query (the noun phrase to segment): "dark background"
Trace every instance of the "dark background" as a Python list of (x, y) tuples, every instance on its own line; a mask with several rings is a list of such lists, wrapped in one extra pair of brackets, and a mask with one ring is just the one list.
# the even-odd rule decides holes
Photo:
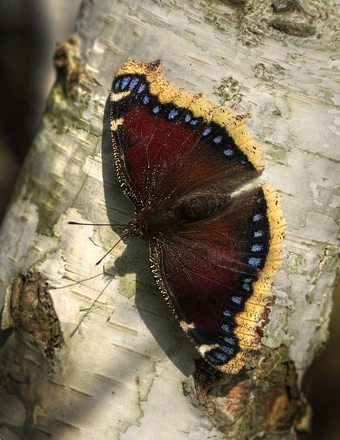
[[(80, 0), (36, 0), (32, 1), (22, 0), (0, 0), (0, 221), (2, 221), (14, 183), (27, 152), (32, 142), (45, 106), (46, 99), (55, 79), (55, 74), (52, 60), (56, 43), (67, 40), (73, 29)], [(307, 440), (340, 440), (340, 405), (339, 401), (340, 387), (340, 319), (340, 302), (336, 297), (335, 306), (331, 317), (330, 336), (325, 350), (315, 361), (305, 376), (303, 384), (304, 393), (312, 406), (314, 414), (312, 434), (302, 436)], [(335, 294), (340, 292), (339, 282)]]

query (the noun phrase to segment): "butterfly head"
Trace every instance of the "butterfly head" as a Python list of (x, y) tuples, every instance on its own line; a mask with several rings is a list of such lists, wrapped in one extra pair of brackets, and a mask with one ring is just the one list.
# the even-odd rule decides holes
[(121, 235), (123, 238), (129, 236), (138, 237), (142, 237), (145, 233), (145, 228), (144, 228), (142, 223), (140, 222), (138, 218), (129, 221), (126, 227), (122, 230)]

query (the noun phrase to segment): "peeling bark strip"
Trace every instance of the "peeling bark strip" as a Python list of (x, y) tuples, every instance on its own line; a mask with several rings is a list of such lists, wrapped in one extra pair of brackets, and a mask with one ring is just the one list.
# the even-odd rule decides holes
[(14, 327), (19, 331), (31, 336), (36, 340), (42, 342), (46, 345), (45, 354), (47, 358), (52, 358), (54, 353), (54, 348), (60, 348), (64, 342), (58, 317), (54, 308), (52, 298), (47, 289), (47, 278), (39, 272), (33, 272), (27, 275), (19, 274), (13, 281), (7, 292), (6, 303), (4, 311), (5, 318), (2, 323), (2, 330), (10, 327)]
[[(252, 438), (276, 438), (292, 440), (300, 428), (308, 425), (308, 408), (296, 387), (296, 375), (300, 384), (305, 371), (327, 340), (334, 284), (339, 266), (338, 237), (340, 182), (339, 115), (338, 52), (340, 5), (338, 1), (294, 1), (302, 10), (293, 12), (275, 2), (277, 13), (271, 1), (246, 1), (233, 5), (228, 1), (186, 1), (84, 0), (76, 24), (77, 57), (97, 83), (87, 83), (91, 93), (83, 93), (83, 86), (75, 86), (69, 100), (59, 81), (52, 92), (34, 143), (20, 176), (0, 234), (0, 302), (4, 305), (6, 289), (24, 268), (34, 268), (61, 289), (51, 291), (66, 343), (64, 350), (56, 350), (53, 362), (42, 362), (43, 355), (30, 347), (19, 332), (2, 331), (0, 354), (1, 410), (0, 436), (4, 439), (34, 440), (47, 437), (66, 440), (148, 440), (152, 439), (241, 440)], [(124, 196), (114, 174), (107, 101), (113, 73), (129, 58), (150, 61), (162, 57), (166, 79), (193, 93), (203, 92), (212, 101), (215, 94), (238, 114), (252, 114), (247, 126), (260, 145), (266, 168), (258, 184), (271, 182), (284, 199), (283, 210), (289, 226), (283, 243), (284, 259), (274, 283), (276, 301), (270, 308), (270, 320), (263, 330), (261, 344), (265, 347), (258, 364), (252, 364), (253, 369), (231, 378), (215, 372), (204, 373), (201, 365), (194, 378), (196, 351), (173, 319), (149, 271), (146, 246), (141, 239), (118, 245), (105, 265), (105, 278), (93, 264), (118, 240), (118, 230), (95, 227), (68, 227), (67, 221), (126, 224), (133, 216), (133, 210)], [(278, 17), (289, 21), (294, 13), (301, 22), (316, 28), (316, 35), (303, 38), (277, 30), (268, 23)], [(100, 304), (91, 307), (100, 294)]]

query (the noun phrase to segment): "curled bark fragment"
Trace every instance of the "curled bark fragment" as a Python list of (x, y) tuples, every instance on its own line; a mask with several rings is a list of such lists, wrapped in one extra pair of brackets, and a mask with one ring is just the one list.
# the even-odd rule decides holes
[(58, 317), (54, 308), (52, 298), (47, 289), (47, 278), (39, 272), (33, 272), (28, 274), (19, 274), (13, 281), (7, 292), (6, 303), (4, 313), (3, 328), (10, 327), (14, 327), (18, 330), (33, 337), (35, 340), (43, 342), (46, 345), (45, 354), (47, 358), (53, 358), (54, 348), (59, 348), (63, 343), (63, 337)]
[(219, 430), (223, 432), (233, 433), (236, 439), (251, 438), (259, 432), (268, 433), (276, 430), (283, 435), (290, 432), (293, 426), (294, 432), (309, 432), (311, 423), (311, 407), (298, 387), (296, 370), (293, 362), (289, 358), (286, 346), (272, 351), (267, 348), (267, 352), (254, 369), (244, 370), (236, 376), (221, 373), (206, 367), (201, 361), (197, 361), (197, 367), (194, 385), (195, 393), (187, 393), (195, 396), (195, 404), (199, 406), (214, 419)]

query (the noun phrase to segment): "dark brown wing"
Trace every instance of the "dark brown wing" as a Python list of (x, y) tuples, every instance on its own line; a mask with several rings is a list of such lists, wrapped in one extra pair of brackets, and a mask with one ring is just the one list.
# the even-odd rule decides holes
[(177, 87), (165, 80), (161, 73), (159, 62), (149, 63), (139, 63), (135, 61), (129, 61), (122, 66), (114, 79), (111, 94), (111, 125), (118, 176), (126, 193), (134, 203), (138, 211), (147, 206), (170, 197), (175, 200), (197, 188), (204, 189), (213, 185), (226, 194), (231, 192), (244, 183), (257, 176), (263, 167), (258, 147), (249, 135), (242, 118), (219, 108), (215, 108), (201, 95), (195, 95)]
[(281, 263), (281, 244), (285, 224), (274, 188), (268, 184), (260, 188), (235, 197), (228, 207), (210, 218), (185, 226), (175, 234), (153, 239), (150, 244), (152, 269), (158, 284), (166, 300), (182, 327), (203, 357), (216, 368), (229, 373), (237, 373), (251, 355), (256, 352), (259, 341), (259, 326), (265, 314), (266, 306), (272, 299), (271, 285), (275, 274)]

